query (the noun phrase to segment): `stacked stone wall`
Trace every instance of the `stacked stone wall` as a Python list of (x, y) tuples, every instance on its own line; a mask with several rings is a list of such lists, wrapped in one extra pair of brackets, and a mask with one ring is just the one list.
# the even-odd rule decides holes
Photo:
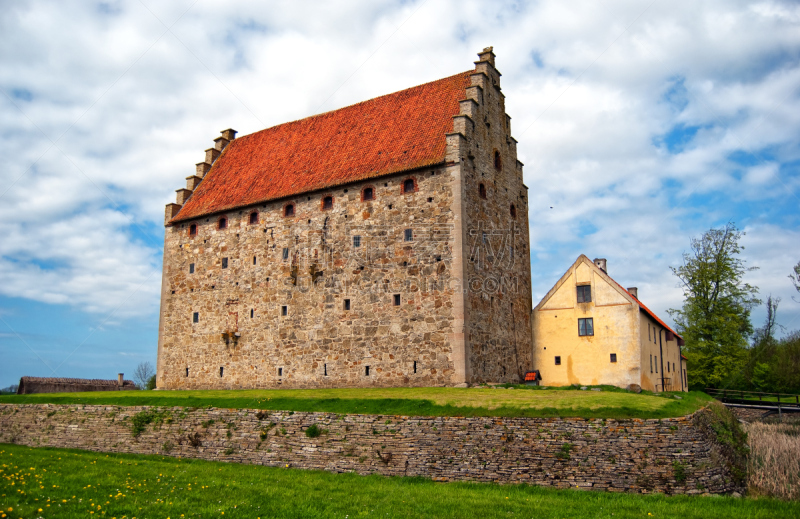
[[(473, 481), (532, 484), (560, 488), (575, 488), (621, 492), (686, 494), (742, 492), (726, 469), (720, 448), (696, 423), (702, 410), (691, 416), (659, 420), (609, 420), (510, 418), (418, 417), (378, 415), (347, 415), (248, 410), (65, 405), (18, 405), (0, 404), (0, 442), (26, 445), (76, 448), (97, 451), (164, 455), (262, 465), (401, 476), (420, 476), (440, 481)], [(150, 417), (150, 423), (134, 438), (132, 424), (136, 415)], [(306, 432), (315, 425), (318, 437)]]

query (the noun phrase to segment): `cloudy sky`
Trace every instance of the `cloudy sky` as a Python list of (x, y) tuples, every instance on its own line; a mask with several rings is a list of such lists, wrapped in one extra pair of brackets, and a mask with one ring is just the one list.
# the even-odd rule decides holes
[[(800, 256), (800, 6), (792, 1), (557, 1), (517, 2), (455, 0), (296, 2), (127, 1), (13, 2), (0, 9), (0, 148), (4, 158), (0, 178), (0, 388), (16, 382), (23, 375), (111, 378), (147, 359), (155, 364), (164, 208), (222, 129), (232, 127), (244, 134), (471, 69), (479, 49), (493, 45), (529, 189), (534, 301), (538, 301), (579, 254), (608, 258), (609, 273), (624, 286), (638, 286), (641, 299), (669, 322), (666, 310), (680, 306), (683, 297), (668, 267), (678, 265), (691, 237), (731, 221), (746, 231), (743, 258), (758, 269), (747, 276), (763, 294), (782, 297), (778, 321), (788, 329), (800, 329), (800, 298), (787, 277)], [(753, 317), (759, 326), (765, 312), (759, 309)]]

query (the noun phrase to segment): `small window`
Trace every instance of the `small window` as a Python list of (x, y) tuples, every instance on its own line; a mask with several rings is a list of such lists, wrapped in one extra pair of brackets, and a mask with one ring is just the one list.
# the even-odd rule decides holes
[(249, 224), (258, 224), (259, 222), (259, 216), (257, 211), (255, 211), (250, 214), (249, 219)]
[(192, 236), (196, 236), (197, 234), (197, 225), (195, 224), (191, 224), (189, 230), (189, 235)]
[(594, 336), (593, 329), (593, 318), (578, 318), (579, 330), (579, 336)]
[(366, 366), (365, 367), (365, 376), (369, 376), (370, 374), (370, 366), (368, 365)]
[(294, 204), (287, 204), (284, 208), (284, 216), (287, 217), (291, 217), (295, 215), (295, 209)]
[(191, 274), (195, 272), (195, 264), (193, 263), (192, 262), (189, 266), (189, 273)]
[(400, 294), (394, 294), (393, 298), (394, 306), (400, 306), (401, 302), (401, 298)]
[(495, 150), (494, 155), (494, 166), (497, 171), (501, 171), (502, 169), (502, 159), (499, 151)]
[(403, 183), (403, 193), (411, 193), (415, 192), (415, 183), (413, 178), (407, 178)]
[(281, 315), (283, 316), (287, 316), (288, 314), (288, 307), (287, 305), (283, 305), (282, 307), (281, 305)]
[(225, 257), (223, 258), (222, 259), (222, 268), (224, 269), (228, 268), (228, 259), (229, 258)]
[(555, 356), (555, 365), (561, 365), (561, 356)]
[(577, 287), (577, 303), (587, 303), (592, 301), (591, 296), (591, 285), (581, 285)]
[(516, 218), (517, 217), (517, 213), (516, 208), (514, 204), (511, 204), (510, 207), (510, 214), (512, 218)]
[(487, 198), (486, 189), (484, 184), (482, 183), (480, 184), (479, 185), (479, 194), (480, 198), (485, 199)]
[(667, 369), (667, 371), (670, 372), (670, 362), (668, 362), (666, 363)]
[(417, 374), (417, 361), (414, 361), (413, 364), (413, 373)]
[(349, 299), (345, 299), (344, 302), (344, 310), (349, 311), (351, 308), (351, 300)]
[(189, 377), (189, 369), (187, 366), (185, 369), (185, 376), (188, 377)]
[(194, 323), (198, 323), (199, 321), (199, 312), (194, 312), (192, 318), (192, 322)]
[(651, 353), (650, 358), (650, 373), (653, 373), (653, 356)]
[(289, 254), (289, 249), (287, 248), (283, 248), (282, 255), (282, 259), (285, 260), (283, 261), (288, 260)]
[(327, 364), (324, 364), (324, 376), (328, 376), (327, 369)]
[(404, 232), (404, 241), (408, 242), (413, 241), (413, 230), (411, 229), (405, 229)]
[(654, 356), (655, 362), (655, 373), (658, 373), (658, 355)]
[(327, 196), (323, 198), (322, 206), (322, 210), (331, 210), (333, 207), (333, 197), (331, 196)]
[(222, 230), (223, 229), (227, 228), (227, 218), (223, 217), (218, 221), (218, 229)]
[(362, 201), (367, 201), (374, 200), (374, 189), (371, 187), (367, 187), (363, 189), (362, 194)]
[(278, 369), (278, 375), (279, 377), (283, 376), (283, 369), (284, 368), (280, 367)]
[(353, 236), (353, 246), (357, 248), (361, 246), (361, 236), (357, 235), (355, 236)]
[(617, 361), (617, 354), (615, 353), (611, 353), (610, 356), (610, 362), (612, 363), (616, 363)]
[(251, 319), (254, 318), (254, 309), (251, 309), (250, 316)]
[(257, 265), (257, 258), (255, 255), (253, 258), (253, 265)]
[(220, 367), (219, 370), (219, 374), (220, 378), (222, 378), (224, 374), (224, 367)]

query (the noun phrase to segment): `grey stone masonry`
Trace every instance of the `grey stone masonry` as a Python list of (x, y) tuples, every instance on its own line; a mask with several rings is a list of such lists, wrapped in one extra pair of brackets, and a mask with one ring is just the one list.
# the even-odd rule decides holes
[[(744, 492), (732, 481), (719, 446), (695, 424), (702, 410), (685, 417), (657, 420), (626, 420), (474, 417), (420, 417), (377, 415), (351, 415), (243, 409), (171, 408), (39, 404), (23, 405), (0, 404), (0, 442), (27, 445), (85, 449), (93, 451), (155, 454), (220, 461), (391, 476), (420, 476), (439, 481), (473, 481), (529, 484), (561, 488), (576, 488), (619, 492), (687, 494)], [(152, 420), (138, 436), (133, 435), (132, 418), (140, 413), (149, 413)], [(313, 425), (320, 431), (318, 437), (305, 432)]]

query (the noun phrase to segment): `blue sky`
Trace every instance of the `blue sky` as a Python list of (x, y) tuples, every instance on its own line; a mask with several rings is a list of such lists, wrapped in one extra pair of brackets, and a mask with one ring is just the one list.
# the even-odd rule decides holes
[[(668, 321), (666, 310), (681, 305), (682, 295), (668, 267), (678, 265), (691, 237), (733, 220), (745, 233), (743, 258), (758, 269), (747, 275), (763, 294), (782, 297), (777, 319), (789, 330), (800, 329), (800, 297), (787, 277), (800, 258), (800, 10), (797, 3), (776, 1), (683, 3), (619, 1), (602, 2), (346, 1), (326, 4), (183, 1), (167, 3), (134, 1), (13, 3), (0, 12), (0, 139), (4, 160), (0, 178), (0, 387), (15, 383), (24, 375), (110, 378), (156, 356), (163, 210), (222, 128), (233, 127), (243, 134), (471, 69), (479, 49), (493, 44), (530, 197), (534, 303), (539, 300), (579, 254), (608, 258), (609, 273), (624, 286), (637, 286), (642, 300)], [(759, 325), (765, 312), (757, 309), (753, 320)]]

